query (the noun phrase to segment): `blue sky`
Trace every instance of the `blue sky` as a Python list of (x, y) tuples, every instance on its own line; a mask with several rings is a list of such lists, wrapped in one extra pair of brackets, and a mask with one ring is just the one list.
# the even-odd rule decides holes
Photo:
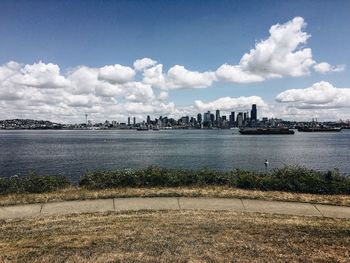
[[(2, 0), (0, 4), (0, 62), (3, 66), (10, 61), (31, 65), (40, 61), (59, 65), (62, 76), (82, 65), (93, 68), (100, 68), (106, 65), (120, 64), (124, 66), (132, 67), (135, 60), (147, 57), (162, 63), (165, 72), (175, 65), (183, 65), (187, 70), (200, 72), (215, 71), (223, 64), (237, 65), (243, 55), (255, 47), (255, 44), (269, 37), (269, 28), (273, 25), (286, 23), (296, 17), (302, 17), (307, 24), (303, 30), (311, 35), (306, 44), (299, 45), (298, 49), (305, 47), (312, 49), (312, 59), (317, 63), (326, 62), (330, 65), (348, 65), (350, 60), (350, 1), (190, 1), (8, 1)], [(288, 75), (276, 78), (268, 78), (263, 81), (248, 83), (217, 81), (205, 88), (190, 88), (186, 87), (168, 90), (168, 100), (181, 107), (190, 106), (196, 100), (207, 102), (216, 100), (223, 97), (259, 96), (267, 103), (273, 103), (278, 94), (289, 89), (298, 88), (303, 89), (323, 80), (338, 88), (349, 88), (350, 79), (347, 69), (339, 72), (329, 72), (322, 74), (312, 71), (308, 74), (296, 77)], [(117, 101), (125, 101), (124, 97)]]

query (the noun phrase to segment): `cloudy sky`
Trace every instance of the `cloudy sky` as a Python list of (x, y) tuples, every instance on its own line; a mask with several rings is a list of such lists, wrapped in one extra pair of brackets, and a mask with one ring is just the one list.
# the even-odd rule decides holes
[(139, 120), (144, 119), (146, 115), (179, 117), (219, 109), (224, 112), (248, 110), (253, 102), (258, 105), (258, 117), (280, 117), (290, 120), (310, 120), (316, 118), (323, 120), (350, 119), (350, 76), (349, 72), (350, 56), (350, 1), (252, 1), (156, 1), (22, 1), (2, 0), (0, 4), (0, 119), (19, 118), (32, 118), (71, 123), (83, 122), (85, 112), (94, 122), (108, 120), (126, 121), (127, 116), (136, 116)]

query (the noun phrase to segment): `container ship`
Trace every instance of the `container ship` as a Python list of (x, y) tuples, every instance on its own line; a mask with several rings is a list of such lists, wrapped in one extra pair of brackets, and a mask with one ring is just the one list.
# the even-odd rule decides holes
[(299, 130), (297, 131), (302, 132), (339, 132), (343, 129), (339, 127), (301, 127), (297, 129)]
[(240, 134), (245, 135), (291, 135), (295, 133), (294, 130), (292, 130), (288, 128), (279, 127), (277, 128), (243, 128), (239, 130)]

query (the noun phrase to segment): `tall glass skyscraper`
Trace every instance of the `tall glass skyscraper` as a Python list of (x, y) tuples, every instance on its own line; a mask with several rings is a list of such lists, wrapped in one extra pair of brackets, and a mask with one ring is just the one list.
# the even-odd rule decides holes
[(256, 121), (257, 119), (257, 108), (256, 104), (252, 104), (251, 115), (251, 119), (252, 121)]

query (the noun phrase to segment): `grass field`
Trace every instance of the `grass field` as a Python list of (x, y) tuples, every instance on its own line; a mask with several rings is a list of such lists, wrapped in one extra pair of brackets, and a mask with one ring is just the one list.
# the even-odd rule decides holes
[(350, 195), (323, 195), (283, 192), (279, 191), (270, 191), (248, 190), (241, 189), (225, 186), (205, 186), (197, 187), (194, 186), (190, 187), (153, 187), (133, 188), (127, 187), (119, 188), (97, 189), (90, 189), (74, 187), (70, 187), (46, 193), (30, 194), (31, 193), (0, 195), (0, 206), (34, 203), (41, 203), (71, 200), (80, 200), (104, 198), (145, 197), (209, 197), (232, 198), (238, 198), (255, 199), (268, 200), (287, 201), (308, 202), (322, 204), (328, 204), (350, 206)]
[(310, 217), (287, 216), (247, 213), (195, 211), (141, 211), (139, 212), (92, 214), (86, 214), (15, 220), (0, 221), (0, 262), (236, 262), (350, 262), (350, 220), (345, 220)]

